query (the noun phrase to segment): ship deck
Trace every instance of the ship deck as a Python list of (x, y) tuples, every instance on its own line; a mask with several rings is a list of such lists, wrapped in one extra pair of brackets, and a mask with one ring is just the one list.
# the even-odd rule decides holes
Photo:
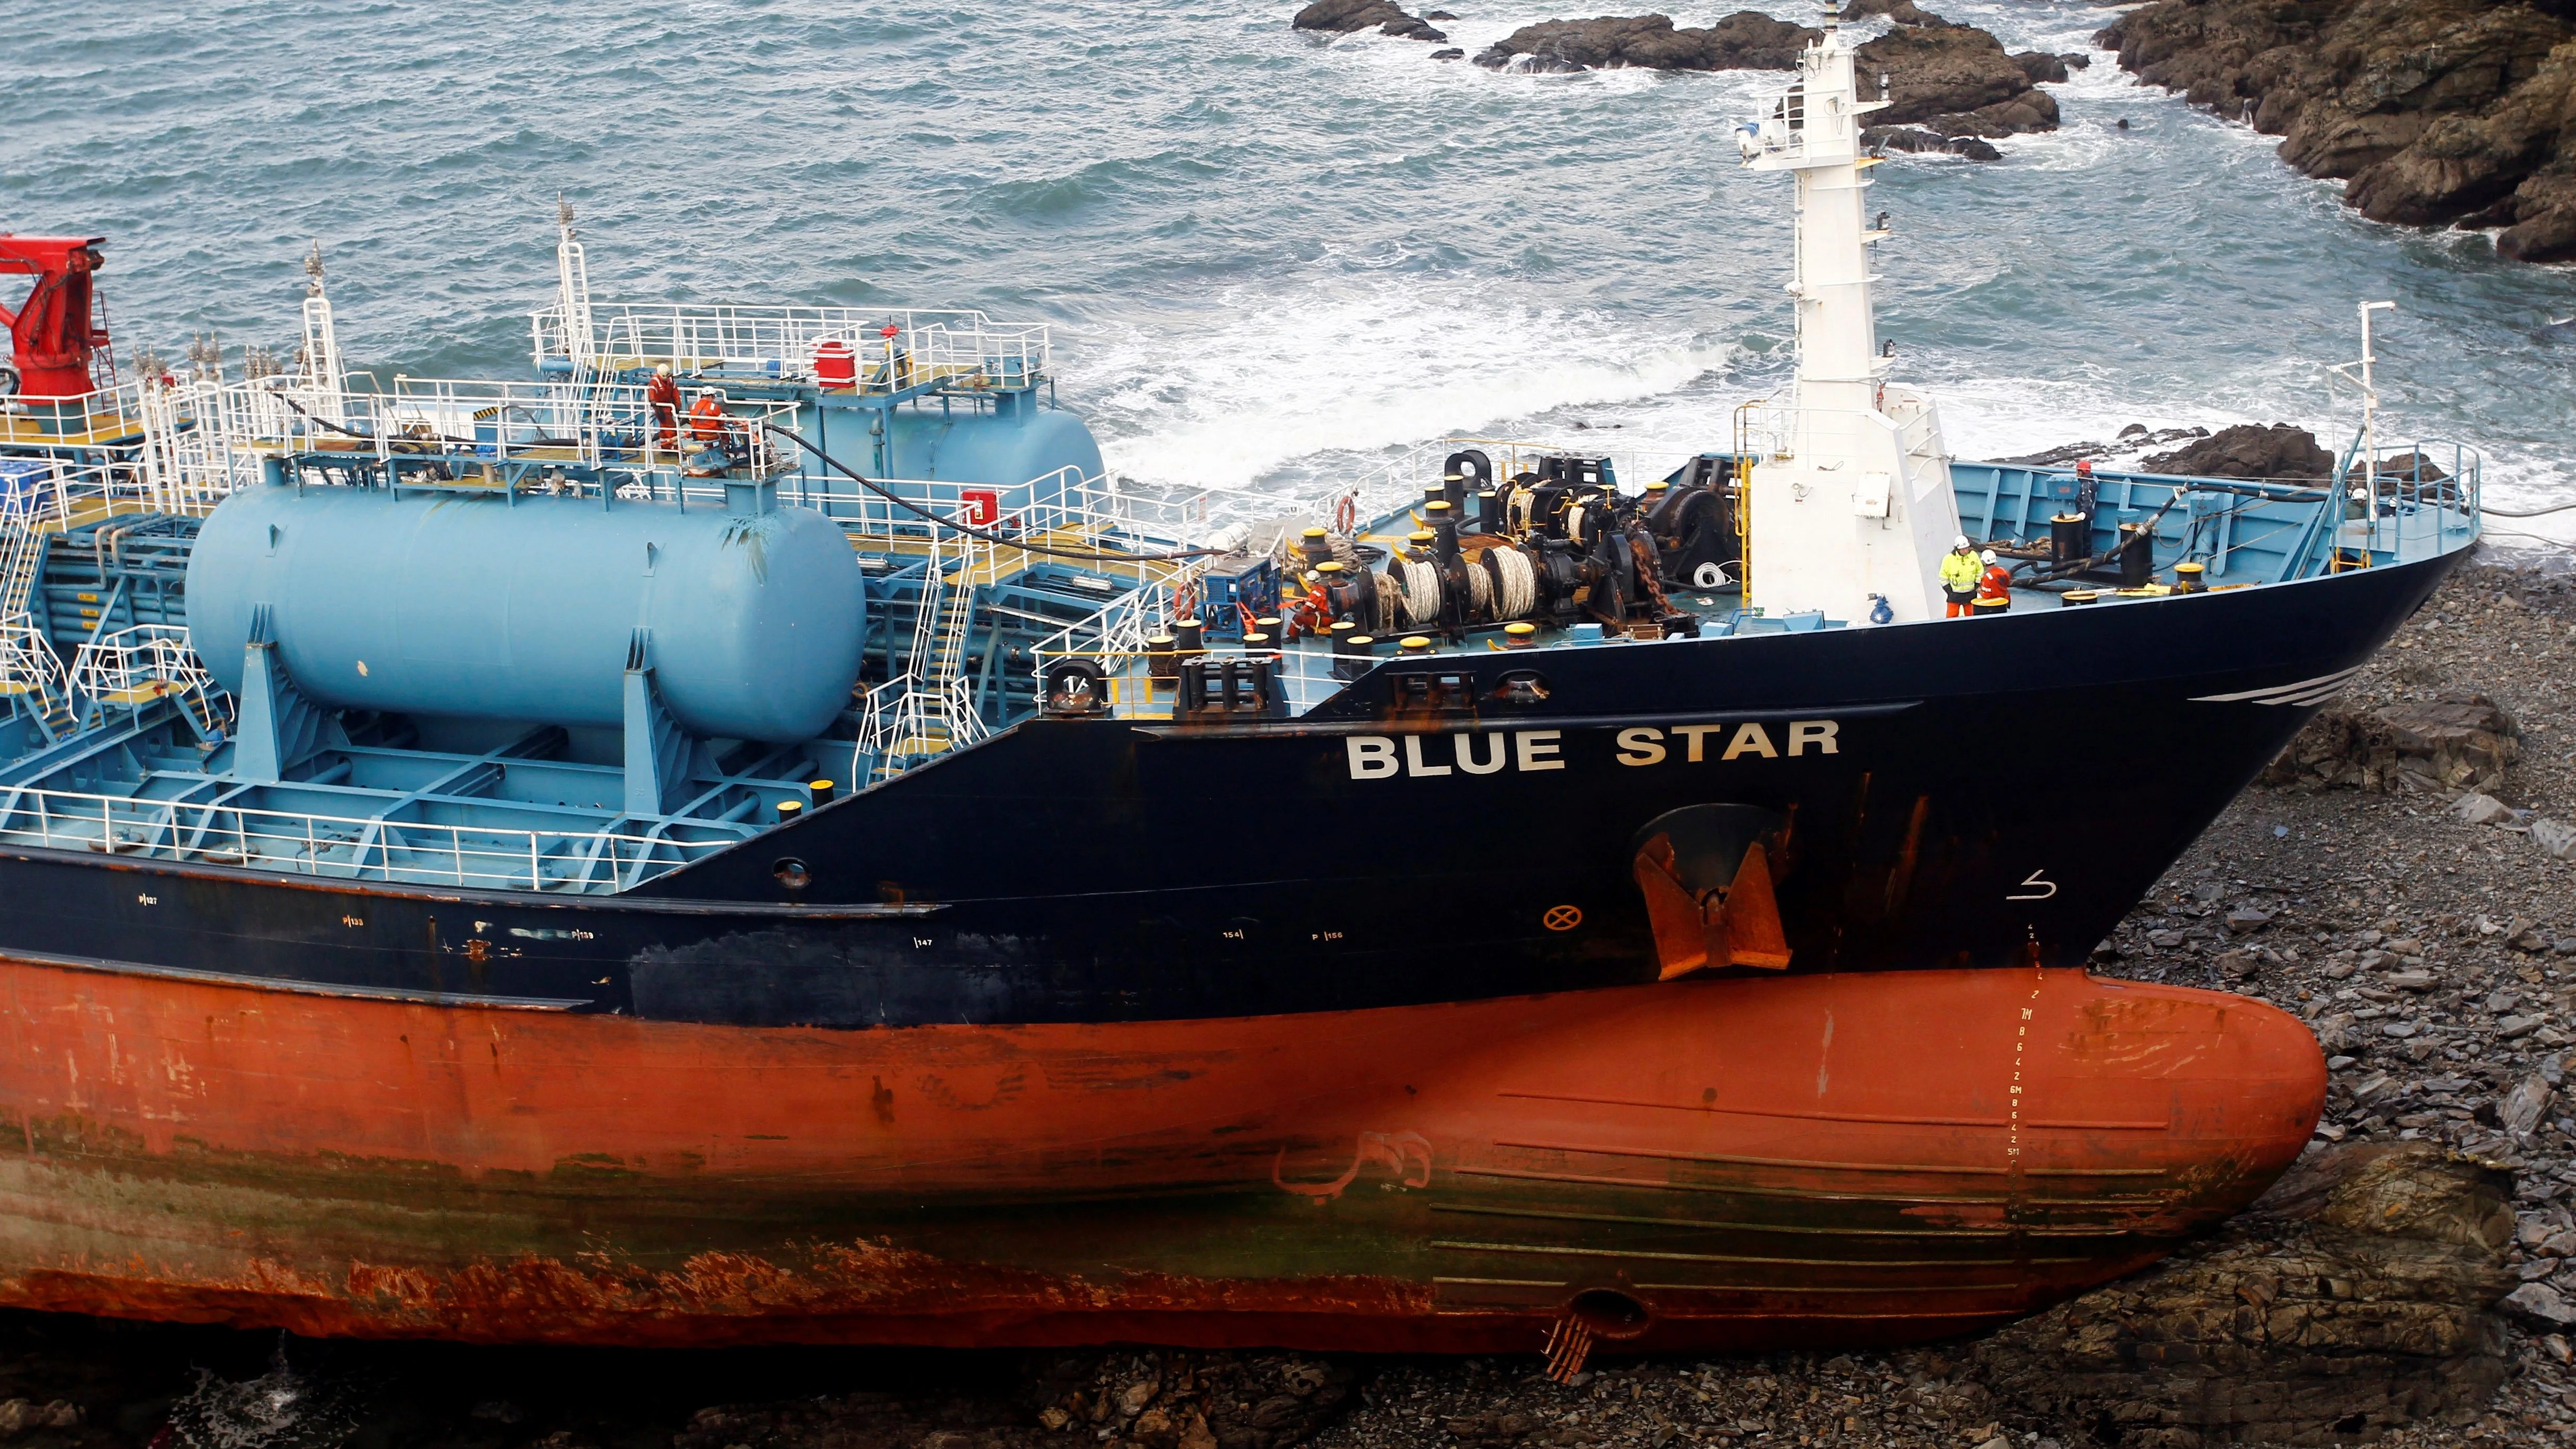
[[(619, 761), (561, 729), (530, 721), (467, 732), (392, 715), (336, 717), (273, 782), (239, 777), (240, 710), (188, 648), (184, 583), (188, 553), (215, 486), (176, 489), (49, 443), (0, 455), (59, 460), (51, 482), (17, 491), (0, 525), (0, 609), (20, 621), (0, 633), (0, 844), (260, 869), (316, 877), (573, 894), (622, 892), (752, 839), (799, 811), (875, 789), (1036, 716), (1063, 665), (1097, 671), (1100, 713), (1149, 724), (1256, 723), (1315, 711), (1380, 663), (1603, 649), (1868, 627), (1867, 621), (1771, 611), (1727, 584), (1667, 589), (1676, 620), (1594, 618), (1577, 594), (1513, 632), (1500, 620), (1422, 619), (1355, 658), (1282, 610), (1281, 571), (1301, 572), (1299, 518), (1232, 530), (1233, 553), (1193, 548), (1195, 501), (1157, 509), (1099, 479), (1047, 479), (1050, 500), (974, 537), (928, 520), (977, 517), (979, 489), (928, 480), (875, 480), (863, 490), (783, 444), (733, 461), (732, 476), (696, 476), (658, 448), (637, 388), (566, 422), (564, 384), (405, 383), (373, 416), (320, 421), (247, 390), (195, 403), (210, 432), (241, 435), (216, 464), (237, 471), (283, 457), (323, 470), (376, 467), (398, 487), (488, 493), (572, 490), (722, 508), (728, 487), (755, 479), (838, 522), (861, 564), (871, 619), (861, 689), (825, 735), (790, 747), (711, 741), (673, 809), (633, 813)], [(2369, 517), (2352, 517), (2340, 487), (2100, 471), (2078, 558), (2062, 557), (2049, 521), (2075, 503), (2079, 480), (2067, 469), (1955, 462), (1951, 469), (1964, 526), (2018, 569), (2011, 612), (2136, 605), (2188, 591), (2262, 588), (2454, 551), (2475, 538), (2478, 475), (2474, 454), (2414, 445)], [(1344, 545), (1358, 566), (1378, 569), (1418, 544), (1422, 500), (1451, 449), (1481, 444), (1514, 471), (1565, 449), (1460, 438), (1407, 457), (1319, 505), (1315, 523), (1358, 518)], [(1216, 710), (1183, 687), (1183, 652), (1170, 637), (1184, 609), (1204, 613), (1202, 658), (1259, 667), (1267, 695)], [(1628, 477), (1731, 477), (1732, 455), (1644, 452), (1618, 462)], [(2113, 557), (2125, 524), (2150, 541), (2143, 582)], [(748, 405), (769, 419), (793, 417), (791, 398)], [(1461, 545), (1470, 555), (1494, 542), (1470, 524)]]

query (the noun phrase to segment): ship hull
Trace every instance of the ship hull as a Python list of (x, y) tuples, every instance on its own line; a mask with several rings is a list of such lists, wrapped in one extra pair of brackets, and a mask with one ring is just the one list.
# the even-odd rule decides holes
[(1114, 1341), (1426, 1351), (1534, 1351), (1567, 1315), (1642, 1350), (1888, 1342), (1937, 1337), (2008, 1319), (2137, 1267), (2254, 1197), (2302, 1149), (2321, 1107), (2326, 1074), (2315, 1041), (2293, 1017), (2246, 999), (2035, 968), (1721, 979), (1341, 1013), (1138, 1023), (823, 1030), (685, 1025), (606, 1015), (398, 1001), (9, 960), (0, 981), (0, 1304), (121, 1316), (281, 1327), (308, 1334), (628, 1345), (799, 1342), (1013, 1345)]
[[(389, 885), (215, 864), (220, 838), (191, 856), (0, 849), (0, 951), (419, 995), (516, 999), (704, 1025), (847, 1027), (1170, 1020), (1362, 1010), (1654, 982), (1664, 969), (1637, 860), (1657, 834), (1688, 838), (1693, 811), (1753, 822), (1765, 850), (1792, 973), (2079, 962), (2332, 691), (2418, 605), (2457, 558), (2218, 593), (1888, 628), (1446, 657), (1426, 664), (1473, 678), (1448, 709), (1399, 707), (1399, 660), (1298, 719), (1216, 725), (1042, 718), (618, 896)], [(1513, 675), (1536, 675), (1541, 698), (1505, 699)]]

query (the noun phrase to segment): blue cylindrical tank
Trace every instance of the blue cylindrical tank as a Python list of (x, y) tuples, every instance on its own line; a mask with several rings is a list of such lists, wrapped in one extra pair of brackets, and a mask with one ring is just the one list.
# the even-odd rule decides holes
[(995, 396), (987, 406), (919, 404), (891, 409), (882, 439), (867, 430), (878, 415), (865, 410), (835, 408), (824, 424), (828, 450), (837, 458), (885, 479), (935, 481), (995, 488), (1004, 514), (1054, 502), (1067, 480), (1060, 470), (1075, 469), (1075, 479), (1097, 478), (1103, 471), (1102, 451), (1087, 425), (1072, 412), (1039, 406), (1031, 393)]
[(860, 668), (865, 608), (863, 578), (840, 527), (801, 507), (736, 517), (715, 506), (587, 499), (267, 485), (235, 493), (208, 517), (190, 557), (186, 586), (193, 644), (221, 684), (239, 692), (254, 604), (268, 603), (282, 663), (301, 691), (325, 705), (402, 713), (597, 726), (623, 723), (623, 678), (633, 630), (650, 628), (655, 682), (672, 717), (696, 735), (786, 743), (818, 737), (847, 703)]

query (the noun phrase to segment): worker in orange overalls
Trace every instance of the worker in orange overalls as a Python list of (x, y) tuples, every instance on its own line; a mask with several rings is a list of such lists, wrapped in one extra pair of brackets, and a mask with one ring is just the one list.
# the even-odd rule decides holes
[(693, 438), (702, 443), (711, 443), (721, 440), (726, 430), (726, 414), (715, 393), (711, 390), (701, 393), (690, 411), (690, 425)]
[(661, 448), (676, 451), (682, 398), (678, 385), (672, 376), (669, 363), (658, 365), (646, 388), (646, 399)]
[(2004, 601), (2005, 607), (2009, 608), (2012, 584), (2011, 570), (2001, 564), (1995, 551), (1987, 548), (1980, 556), (1984, 568), (1977, 585), (1977, 599), (1996, 599)]

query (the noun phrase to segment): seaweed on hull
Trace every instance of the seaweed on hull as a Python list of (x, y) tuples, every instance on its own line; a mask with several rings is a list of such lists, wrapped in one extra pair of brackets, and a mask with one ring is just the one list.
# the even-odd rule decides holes
[(2576, 259), (2576, 5), (2563, 0), (2327, 0), (2285, 7), (2270, 0), (2155, 0), (2100, 31), (2096, 43), (2118, 51), (2121, 67), (2282, 140), (2281, 155), (2308, 175), (2349, 181), (2343, 199), (2371, 219), (2398, 224), (2498, 228), (2497, 247), (2507, 257), (2540, 262)]

